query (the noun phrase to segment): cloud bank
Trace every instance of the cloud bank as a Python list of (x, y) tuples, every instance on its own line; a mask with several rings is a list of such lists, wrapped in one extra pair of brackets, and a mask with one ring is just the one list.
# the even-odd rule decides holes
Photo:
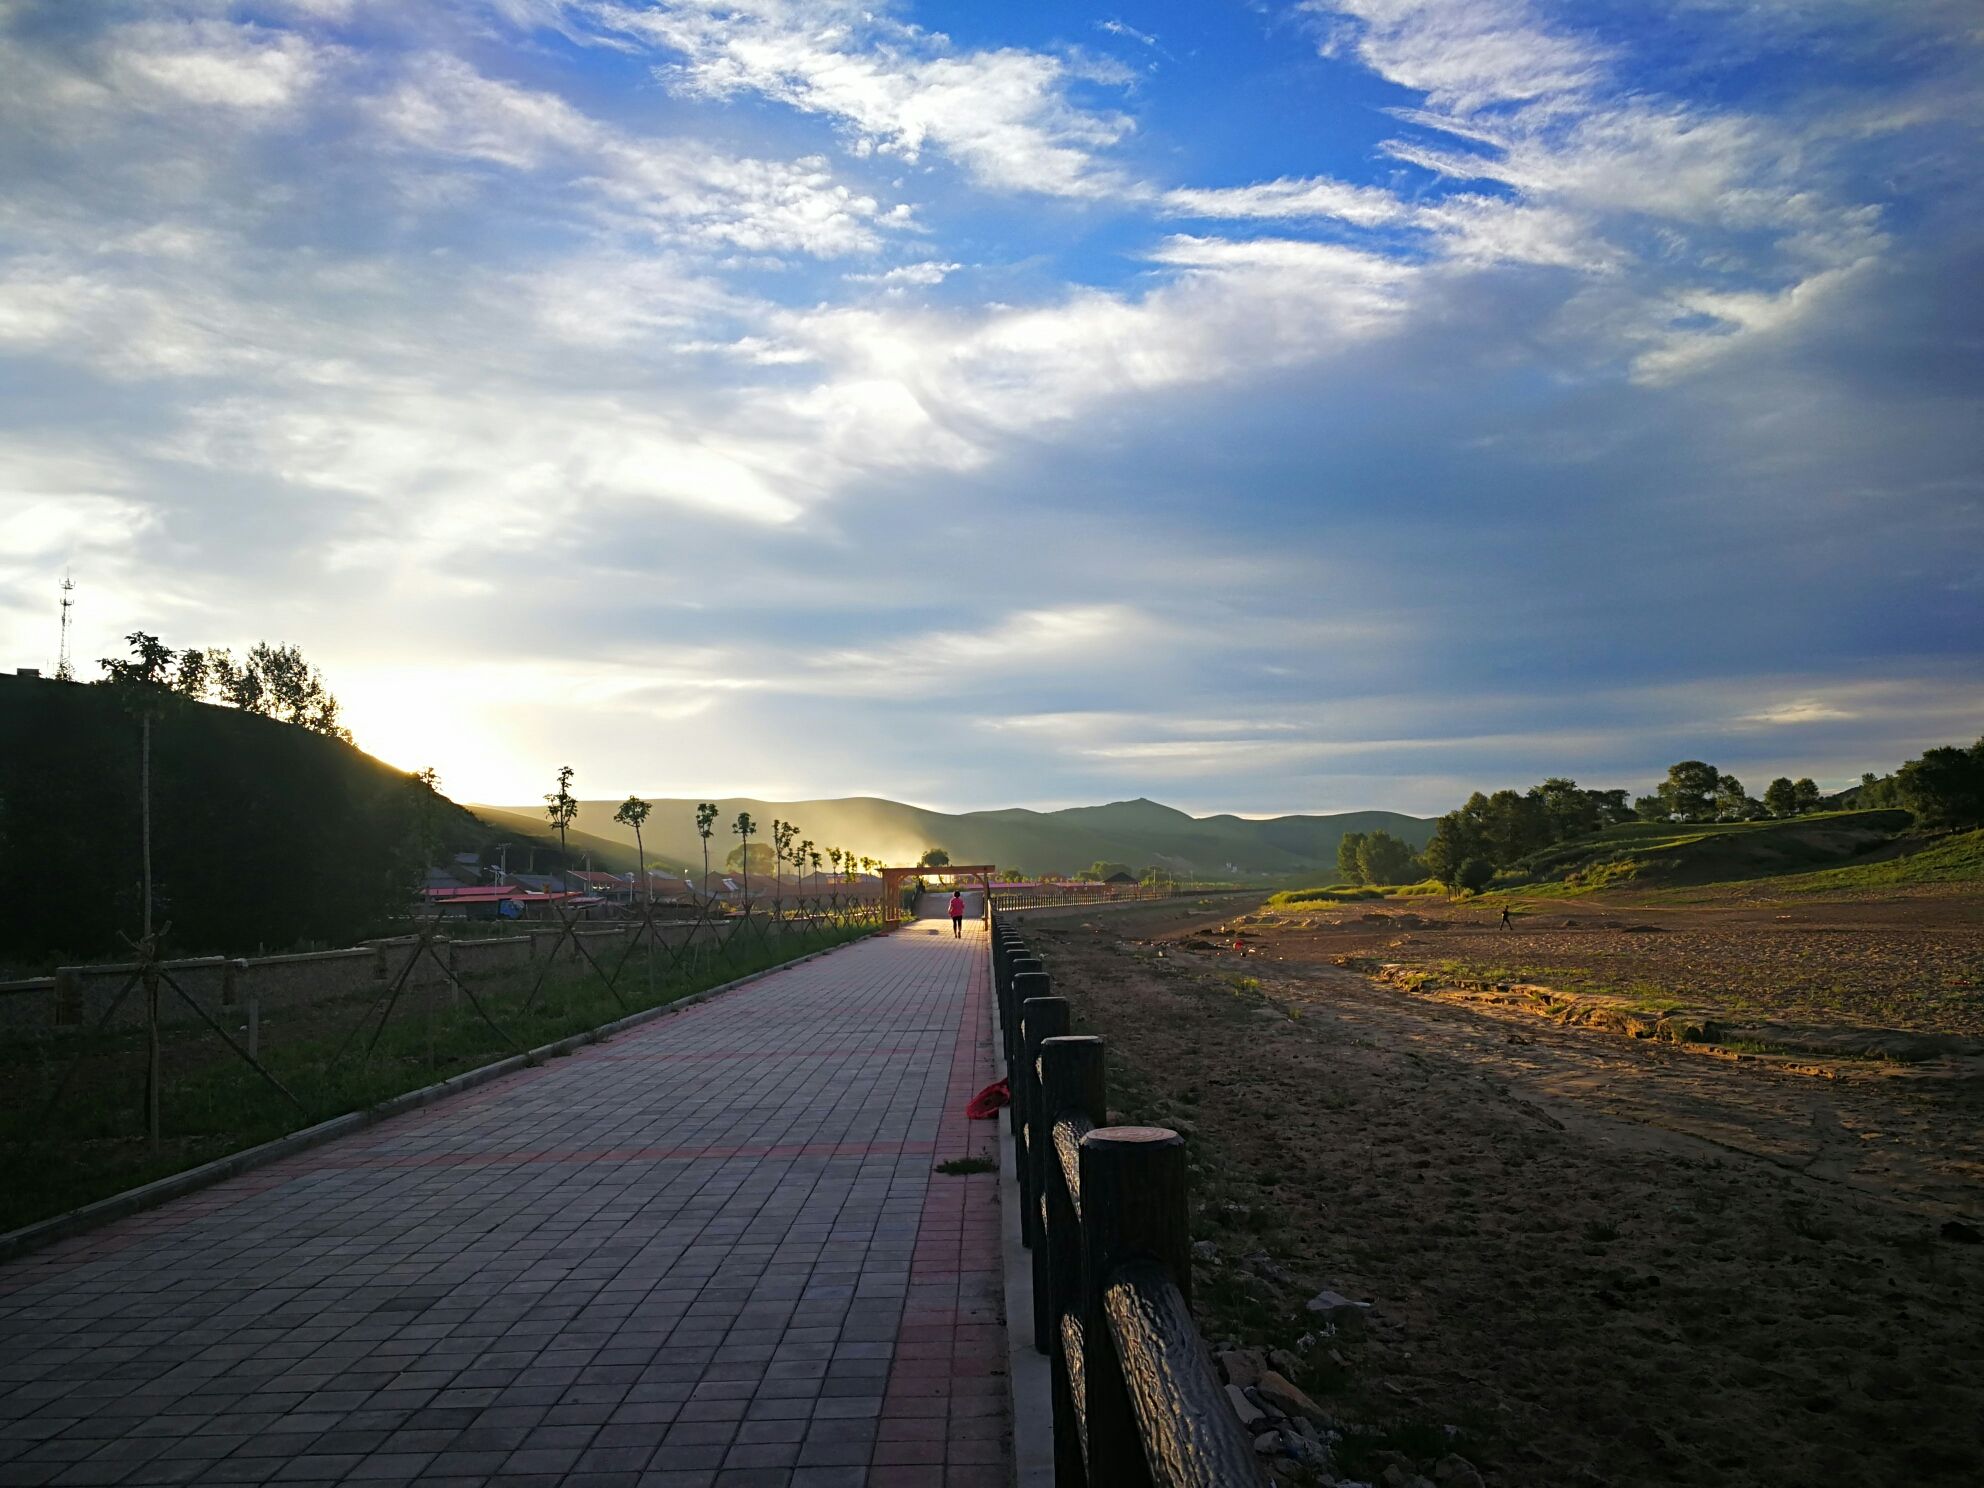
[[(1977, 153), (1984, 43), (1958, 7), (1734, 6), (1677, 0), (1639, 16), (1534, 0), (1335, 0), (1276, 9), (1269, 30), (1111, 18), (1058, 35), (1037, 16), (988, 14), (954, 37), (904, 7), (809, 1), (460, 0), (428, 7), (158, 0), (125, 8), (0, 6), (0, 364), (0, 621), (14, 665), (50, 664), (60, 572), (76, 571), (85, 657), (139, 626), (191, 643), (300, 642), (332, 679), (362, 740), (403, 765), (436, 763), (459, 794), (520, 799), (567, 758), (602, 791), (886, 792), (960, 806), (1150, 794), (1202, 809), (1436, 809), (1456, 792), (1570, 770), (1630, 785), (1677, 757), (1838, 780), (1984, 728), (1984, 425)], [(1292, 130), (1269, 92), (1293, 77), (1336, 110)]]

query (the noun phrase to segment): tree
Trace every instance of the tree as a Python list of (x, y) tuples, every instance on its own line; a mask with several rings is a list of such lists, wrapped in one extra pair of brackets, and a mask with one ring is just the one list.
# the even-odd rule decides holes
[(726, 870), (735, 873), (744, 873), (748, 862), (748, 871), (761, 877), (771, 873), (773, 849), (770, 844), (763, 841), (755, 841), (748, 844), (748, 853), (744, 844), (731, 848), (725, 857), (724, 864)]
[(775, 905), (779, 902), (782, 892), (780, 872), (782, 863), (789, 858), (792, 844), (797, 834), (797, 828), (791, 822), (774, 819), (772, 826), (773, 864)]
[(1819, 810), (1823, 803), (1823, 795), (1813, 779), (1801, 778), (1794, 783), (1793, 789), (1798, 814), (1806, 814)]
[(632, 828), (636, 838), (640, 880), (643, 886), (644, 899), (651, 903), (651, 888), (645, 866), (643, 827), (651, 810), (651, 803), (630, 794), (615, 812), (614, 821)]
[(917, 866), (923, 868), (941, 868), (950, 866), (951, 858), (947, 850), (940, 847), (926, 848), (919, 859)]
[(172, 681), (173, 691), (197, 701), (205, 699), (208, 687), (209, 665), (208, 653), (198, 648), (188, 648), (180, 653), (178, 665)]
[(1111, 861), (1097, 860), (1087, 868), (1080, 871), (1073, 876), (1078, 880), (1102, 882), (1118, 874), (1129, 874), (1131, 870), (1127, 864)]
[(842, 870), (843, 852), (838, 846), (828, 848), (826, 856), (833, 868), (836, 879), (842, 878)]
[[(149, 633), (133, 632), (125, 637), (133, 652), (131, 660), (101, 659), (109, 683), (125, 695), (126, 707), (140, 719), (140, 777), (142, 929), (147, 955), (153, 951), (154, 890), (152, 824), (152, 739), (154, 718), (160, 710), (174, 652)], [(151, 1067), (148, 1087), (151, 1092), (153, 1143), (157, 1143), (158, 1010), (155, 984), (148, 984), (147, 1013), (150, 1035)]]
[(1491, 861), (1498, 866), (1506, 866), (1553, 842), (1549, 811), (1543, 799), (1534, 792), (1527, 794), (1505, 789), (1488, 797), (1481, 812), (1483, 832)]
[(1423, 860), (1429, 874), (1446, 886), (1450, 893), (1459, 890), (1461, 869), (1467, 861), (1482, 855), (1482, 839), (1478, 828), (1460, 810), (1441, 817), (1436, 823), (1434, 834), (1423, 854)]
[(1494, 865), (1482, 858), (1477, 857), (1467, 859), (1460, 865), (1456, 880), (1458, 888), (1471, 893), (1477, 893), (1486, 888), (1494, 876)]
[(707, 895), (709, 882), (709, 842), (713, 833), (714, 824), (719, 814), (719, 807), (714, 803), (705, 802), (697, 805), (695, 813), (696, 830), (702, 842), (703, 872), (702, 891)]
[(169, 683), (171, 667), (177, 652), (162, 644), (157, 636), (140, 631), (125, 636), (133, 652), (131, 659), (102, 658), (98, 664), (108, 673), (104, 681), (115, 684), (163, 687)]
[(1340, 840), (1336, 855), (1337, 870), (1341, 881), (1350, 884), (1360, 884), (1364, 882), (1360, 856), (1360, 851), (1366, 835), (1359, 832), (1348, 832)]
[(1670, 766), (1667, 777), (1657, 788), (1657, 794), (1666, 805), (1669, 815), (1691, 823), (1710, 820), (1715, 816), (1715, 799), (1722, 776), (1711, 764), (1690, 759)]
[(1412, 881), (1417, 863), (1410, 844), (1386, 831), (1375, 831), (1363, 836), (1358, 848), (1358, 864), (1362, 882), (1374, 885), (1400, 884)]
[(1718, 774), (1713, 797), (1716, 815), (1720, 820), (1742, 820), (1748, 815), (1751, 803), (1739, 779), (1731, 774)]
[(1867, 771), (1861, 777), (1861, 781), (1853, 796), (1853, 804), (1860, 809), (1892, 808), (1902, 806), (1897, 778), (1893, 775), (1879, 777)]
[(441, 803), (438, 771), (431, 766), (410, 773), (407, 777), (408, 794), (411, 805), (411, 832), (416, 862), (413, 877), (417, 880), (425, 869), (436, 862), (440, 854), (439, 810)]
[(752, 862), (750, 851), (750, 837), (757, 829), (757, 825), (748, 812), (740, 811), (734, 820), (733, 831), (740, 839), (739, 865), (744, 873), (746, 902), (748, 908), (750, 889), (750, 873)]
[(545, 796), (547, 818), (558, 831), (561, 845), (561, 871), (569, 867), (568, 830), (578, 811), (578, 802), (571, 794), (569, 788), (575, 772), (568, 764), (558, 770), (558, 790)]
[(1906, 762), (1896, 774), (1895, 783), (1900, 803), (1916, 816), (1918, 824), (1930, 830), (1951, 830), (1984, 825), (1984, 737), (1968, 749), (1952, 746), (1927, 749), (1920, 758)]
[(1637, 797), (1634, 801), (1634, 814), (1641, 820), (1651, 822), (1665, 822), (1671, 820), (1671, 811), (1667, 798), (1656, 793)]
[(1601, 790), (1586, 791), (1599, 814), (1601, 826), (1619, 825), (1634, 819), (1635, 812), (1628, 799), (1628, 793), (1625, 789)]
[[(1572, 778), (1550, 777), (1528, 793), (1540, 803), (1547, 822), (1551, 841), (1557, 842), (1595, 832), (1604, 822), (1600, 793), (1580, 789)], [(1623, 807), (1623, 792), (1618, 792), (1621, 802)]]

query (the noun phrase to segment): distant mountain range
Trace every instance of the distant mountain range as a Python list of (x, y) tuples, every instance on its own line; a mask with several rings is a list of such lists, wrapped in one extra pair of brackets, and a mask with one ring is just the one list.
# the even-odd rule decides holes
[[(719, 823), (710, 843), (710, 862), (717, 866), (738, 841), (729, 829), (739, 811), (749, 811), (765, 834), (774, 818), (792, 821), (823, 851), (831, 845), (893, 864), (913, 864), (926, 848), (941, 847), (959, 864), (982, 863), (1031, 872), (1073, 873), (1097, 861), (1123, 862), (1134, 869), (1156, 864), (1193, 877), (1280, 877), (1334, 870), (1337, 845), (1347, 832), (1386, 830), (1417, 847), (1429, 840), (1434, 821), (1383, 811), (1245, 819), (1230, 814), (1198, 818), (1146, 798), (1045, 812), (1016, 808), (949, 814), (879, 798), (855, 798), (786, 802), (738, 798), (719, 800)], [(658, 798), (644, 831), (649, 861), (676, 868), (701, 866), (701, 844), (694, 827), (695, 801)], [(604, 862), (611, 843), (616, 861), (630, 857), (634, 833), (612, 820), (618, 801), (581, 801), (571, 846), (576, 851), (601, 843), (596, 862)], [(471, 809), (493, 826), (542, 840), (548, 835), (543, 807), (475, 805)]]

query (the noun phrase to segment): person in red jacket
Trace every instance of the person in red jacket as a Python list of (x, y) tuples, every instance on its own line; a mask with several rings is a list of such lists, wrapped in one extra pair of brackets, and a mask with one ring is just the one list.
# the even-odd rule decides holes
[(949, 905), (949, 911), (955, 938), (961, 938), (963, 921), (965, 913), (965, 901), (960, 890), (954, 890)]

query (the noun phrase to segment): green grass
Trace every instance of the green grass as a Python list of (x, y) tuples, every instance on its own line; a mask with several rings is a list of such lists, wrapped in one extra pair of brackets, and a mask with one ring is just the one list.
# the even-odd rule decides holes
[(1849, 861), (1896, 853), (1911, 822), (1905, 811), (1830, 812), (1782, 821), (1681, 824), (1640, 822), (1618, 825), (1535, 853), (1501, 874), (1488, 892), (1533, 897), (1574, 897), (1611, 889), (1657, 889), (1790, 876), (1829, 869), (1880, 866)]
[(1972, 831), (1936, 841), (1918, 851), (1890, 858), (1791, 876), (1774, 883), (1772, 888), (1789, 893), (1817, 893), (1887, 888), (1920, 884), (1984, 881), (1984, 831)]
[(962, 1158), (950, 1159), (936, 1165), (936, 1171), (941, 1174), (955, 1176), (989, 1173), (997, 1171), (998, 1163), (990, 1157), (974, 1155)]
[[(372, 1001), (372, 994), (265, 1018), (262, 1061), (303, 1103), (300, 1113), (205, 1028), (171, 1027), (163, 1064), (160, 1150), (154, 1154), (142, 1133), (143, 1034), (72, 1035), (54, 1045), (18, 1040), (0, 1051), (0, 1231), (16, 1228), (536, 1047), (595, 1029), (635, 1011), (656, 1007), (870, 933), (864, 926), (814, 932), (711, 961), (658, 982), (651, 998), (637, 962), (630, 963), (617, 999), (589, 968), (563, 969), (548, 979), (527, 1012), (528, 978), (468, 983), (502, 1033), (498, 1033), (466, 1001), (455, 1007), (438, 988), (409, 995), (368, 1056), (363, 1034), (346, 1042)], [(48, 1122), (41, 1119), (48, 1097), (73, 1061), (79, 1072)]]
[(1280, 891), (1270, 896), (1264, 907), (1270, 911), (1298, 911), (1303, 909), (1357, 902), (1444, 896), (1448, 890), (1434, 879), (1415, 884), (1378, 886), (1338, 884)]

